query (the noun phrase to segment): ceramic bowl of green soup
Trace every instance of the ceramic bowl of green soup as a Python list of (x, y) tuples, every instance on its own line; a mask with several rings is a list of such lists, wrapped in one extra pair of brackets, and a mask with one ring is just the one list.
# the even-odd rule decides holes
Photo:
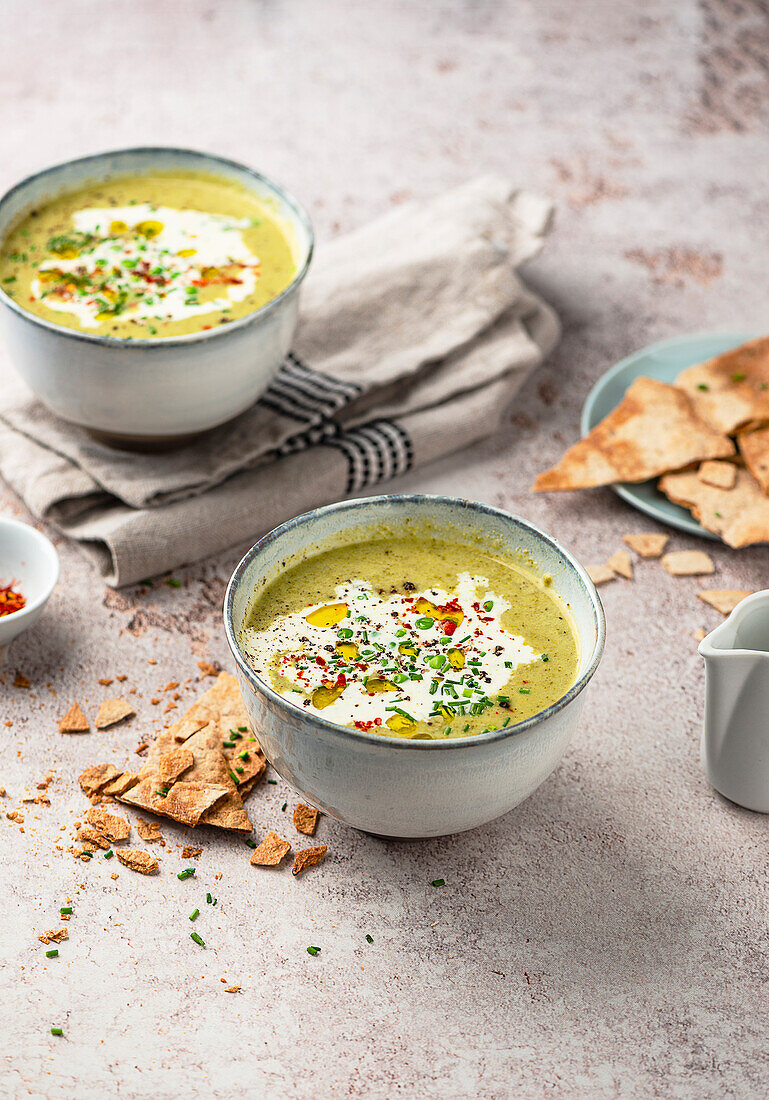
[(268, 534), (249, 551), (235, 570), (225, 598), (225, 628), (252, 727), (271, 764), (309, 803), (355, 828), (390, 838), (425, 838), (467, 830), (499, 817), (528, 797), (555, 768), (576, 729), (587, 686), (601, 659), (605, 630), (601, 601), (585, 569), (555, 540), (523, 520), (483, 504), (435, 496), (384, 496), (340, 503), (299, 516)]
[(50, 168), (24, 180), (0, 198), (0, 316), (6, 348), (15, 367), (33, 391), (57, 415), (118, 446), (173, 445), (230, 420), (254, 403), (269, 385), (290, 346), (296, 324), (300, 289), (312, 256), (313, 234), (307, 213), (285, 189), (249, 168), (214, 155), (173, 148), (136, 148), (86, 157)]

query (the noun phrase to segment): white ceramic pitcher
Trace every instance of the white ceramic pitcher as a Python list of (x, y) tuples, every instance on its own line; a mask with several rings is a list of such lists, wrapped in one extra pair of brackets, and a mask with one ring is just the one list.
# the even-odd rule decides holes
[(717, 628), (700, 643), (699, 651), (706, 664), (706, 699), (702, 749), (702, 762), (709, 780), (720, 793), (737, 804), (758, 812), (769, 813), (769, 591), (765, 590), (746, 597)]

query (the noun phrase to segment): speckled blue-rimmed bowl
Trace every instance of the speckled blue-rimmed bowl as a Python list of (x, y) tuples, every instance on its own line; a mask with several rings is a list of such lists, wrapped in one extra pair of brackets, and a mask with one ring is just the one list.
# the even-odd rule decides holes
[(297, 320), (300, 288), (312, 258), (314, 237), (309, 216), (293, 196), (280, 185), (247, 166), (213, 154), (171, 147), (120, 149), (76, 159), (40, 171), (17, 184), (0, 198), (0, 240), (32, 208), (85, 185), (123, 176), (175, 171), (204, 173), (236, 183), (269, 205), (292, 247), (297, 272), (289, 286), (264, 306), (225, 325), (177, 337), (128, 340), (84, 332), (48, 321), (26, 310), (0, 288), (0, 322), (9, 356), (21, 376), (40, 399), (58, 416), (115, 445), (140, 449), (186, 443), (193, 436), (232, 419), (255, 402), (271, 382), (291, 344)]
[[(605, 635), (604, 613), (596, 589), (582, 566), (554, 539), (522, 519), (483, 504), (439, 496), (390, 495), (336, 503), (296, 517), (267, 534), (242, 559), (229, 582), (224, 609), (225, 629), (251, 725), (272, 766), (310, 803), (355, 828), (390, 838), (424, 838), (464, 831), (497, 818), (527, 798), (555, 768), (576, 729), (587, 686), (601, 659)], [(324, 720), (277, 694), (248, 664), (237, 640), (254, 599), (286, 570), (327, 547), (407, 533), (448, 539), (518, 559), (540, 574), (551, 573), (555, 590), (571, 610), (581, 649), (577, 681), (562, 698), (541, 713), (507, 728), (469, 737), (441, 741), (411, 740), (359, 731)]]

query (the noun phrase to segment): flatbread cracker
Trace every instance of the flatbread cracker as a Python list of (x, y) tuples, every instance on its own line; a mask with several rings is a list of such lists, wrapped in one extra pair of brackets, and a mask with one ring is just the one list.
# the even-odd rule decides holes
[(676, 380), (676, 386), (688, 394), (699, 417), (717, 431), (730, 434), (751, 421), (769, 420), (769, 337), (763, 337), (682, 371)]
[(714, 430), (698, 418), (688, 397), (675, 387), (653, 379), (639, 377), (631, 384), (620, 404), (584, 438), (570, 448), (555, 467), (539, 475), (533, 487), (536, 492), (594, 487), (619, 482), (641, 482), (672, 470), (676, 470), (705, 459), (729, 457), (735, 453), (734, 444), (726, 435)]
[(58, 943), (69, 938), (67, 928), (59, 928), (46, 931), (37, 937), (40, 942), (47, 945), (51, 943)]
[(198, 858), (202, 852), (202, 847), (197, 847), (189, 845), (183, 847), (182, 852), (182, 859)]
[(230, 788), (220, 784), (200, 782), (179, 781), (172, 786), (164, 797), (152, 779), (144, 779), (121, 797), (120, 801), (171, 819), (191, 827), (198, 825), (204, 813), (230, 792)]
[(632, 562), (628, 553), (623, 550), (618, 550), (606, 561), (606, 566), (616, 574), (621, 576), (629, 580), (633, 580), (633, 569)]
[(124, 699), (118, 698), (103, 701), (99, 707), (95, 724), (95, 729), (103, 729), (115, 724), (135, 714), (135, 709)]
[(253, 852), (250, 862), (256, 866), (277, 866), (291, 849), (291, 844), (287, 841), (281, 839), (275, 832), (270, 831)]
[(646, 532), (637, 534), (627, 534), (622, 536), (624, 542), (641, 557), (647, 559), (660, 558), (669, 540), (669, 535), (658, 533)]
[(303, 872), (307, 867), (315, 865), (319, 863), (325, 858), (327, 851), (327, 845), (321, 845), (296, 852), (292, 873), (295, 876)]
[(293, 822), (296, 829), (300, 832), (309, 836), (313, 836), (315, 832), (320, 814), (318, 810), (301, 803), (298, 803), (293, 814)]
[(160, 756), (154, 769), (156, 777), (160, 785), (169, 785), (178, 779), (194, 765), (194, 754), (186, 747), (178, 747)]
[(146, 819), (139, 817), (137, 823), (137, 831), (140, 839), (146, 842), (154, 842), (163, 840), (158, 823), (147, 821)]
[(151, 875), (156, 873), (159, 869), (159, 862), (148, 853), (140, 850), (130, 850), (117, 848), (115, 852), (120, 863), (133, 870), (145, 875)]
[[(195, 732), (212, 721), (219, 721), (224, 729), (248, 726), (247, 716), (236, 678), (229, 673), (221, 672), (213, 686), (201, 695), (185, 714), (180, 722), (171, 727), (171, 732), (177, 741), (184, 741)], [(198, 722), (197, 729), (190, 728)]]
[(140, 778), (138, 774), (130, 772), (124, 772), (119, 774), (116, 778), (104, 787), (102, 793), (114, 797), (118, 797), (129, 790), (139, 782)]
[(90, 729), (88, 721), (82, 710), (76, 701), (69, 710), (58, 722), (60, 733), (73, 733), (86, 732)]
[(212, 722), (185, 742), (185, 747), (192, 751), (194, 758), (194, 765), (185, 776), (185, 780), (196, 780), (225, 786), (228, 793), (202, 815), (201, 822), (223, 828), (251, 833), (253, 828), (231, 775), (223, 752), (221, 728), (218, 723)]
[(697, 472), (698, 479), (708, 485), (725, 490), (729, 490), (733, 488), (736, 482), (737, 468), (733, 463), (715, 460), (707, 460), (701, 464)]
[(738, 469), (736, 482), (733, 489), (725, 491), (704, 484), (691, 472), (667, 475), (659, 480), (659, 488), (670, 500), (689, 509), (703, 527), (719, 535), (727, 545), (737, 548), (769, 541), (769, 500), (752, 474), (747, 469)]
[(586, 571), (595, 585), (599, 586), (603, 584), (616, 579), (616, 575), (607, 565), (595, 565), (586, 567)]
[(228, 743), (234, 739), (232, 730), (223, 730), (223, 745), (228, 744), (223, 749), (229, 770), (238, 778), (238, 789), (240, 793), (242, 785), (248, 784), (247, 793), (252, 789), (256, 782), (264, 773), (266, 769), (266, 759), (257, 741), (250, 732), (241, 734), (237, 729), (233, 732), (240, 734), (235, 740), (234, 747), (230, 747)]
[(130, 827), (128, 823), (123, 817), (108, 813), (102, 806), (91, 806), (86, 813), (86, 820), (104, 837), (113, 843), (127, 840), (130, 833)]
[(84, 849), (92, 851), (100, 848), (105, 850), (110, 848), (110, 841), (101, 834), (98, 829), (87, 825), (79, 828), (76, 833), (76, 837), (83, 845)]
[(740, 432), (737, 437), (738, 447), (748, 469), (759, 484), (763, 492), (769, 496), (769, 426), (764, 426), (755, 430)]
[(79, 784), (84, 793), (89, 796), (100, 793), (104, 787), (116, 778), (120, 774), (115, 766), (111, 764), (100, 764), (88, 768), (79, 776)]
[(711, 574), (715, 571), (713, 560), (703, 551), (693, 550), (691, 551), (677, 551), (666, 554), (662, 559), (663, 568), (672, 576), (689, 576)]
[(699, 599), (708, 604), (724, 615), (729, 615), (740, 602), (753, 592), (749, 590), (721, 590), (709, 589), (701, 591), (697, 594)]

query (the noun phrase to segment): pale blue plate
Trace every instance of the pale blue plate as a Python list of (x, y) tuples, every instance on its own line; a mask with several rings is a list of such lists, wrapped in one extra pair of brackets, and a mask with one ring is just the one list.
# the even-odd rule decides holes
[[(726, 333), (696, 334), (662, 341), (636, 352), (622, 360), (604, 374), (595, 385), (586, 399), (581, 418), (581, 431), (584, 436), (620, 403), (631, 383), (639, 376), (645, 376), (672, 383), (682, 370), (755, 338), (753, 333), (733, 332)], [(705, 530), (687, 510), (671, 502), (657, 490), (655, 480), (636, 484), (622, 483), (611, 486), (616, 493), (628, 503), (659, 521), (689, 533), (716, 540), (716, 535)]]

